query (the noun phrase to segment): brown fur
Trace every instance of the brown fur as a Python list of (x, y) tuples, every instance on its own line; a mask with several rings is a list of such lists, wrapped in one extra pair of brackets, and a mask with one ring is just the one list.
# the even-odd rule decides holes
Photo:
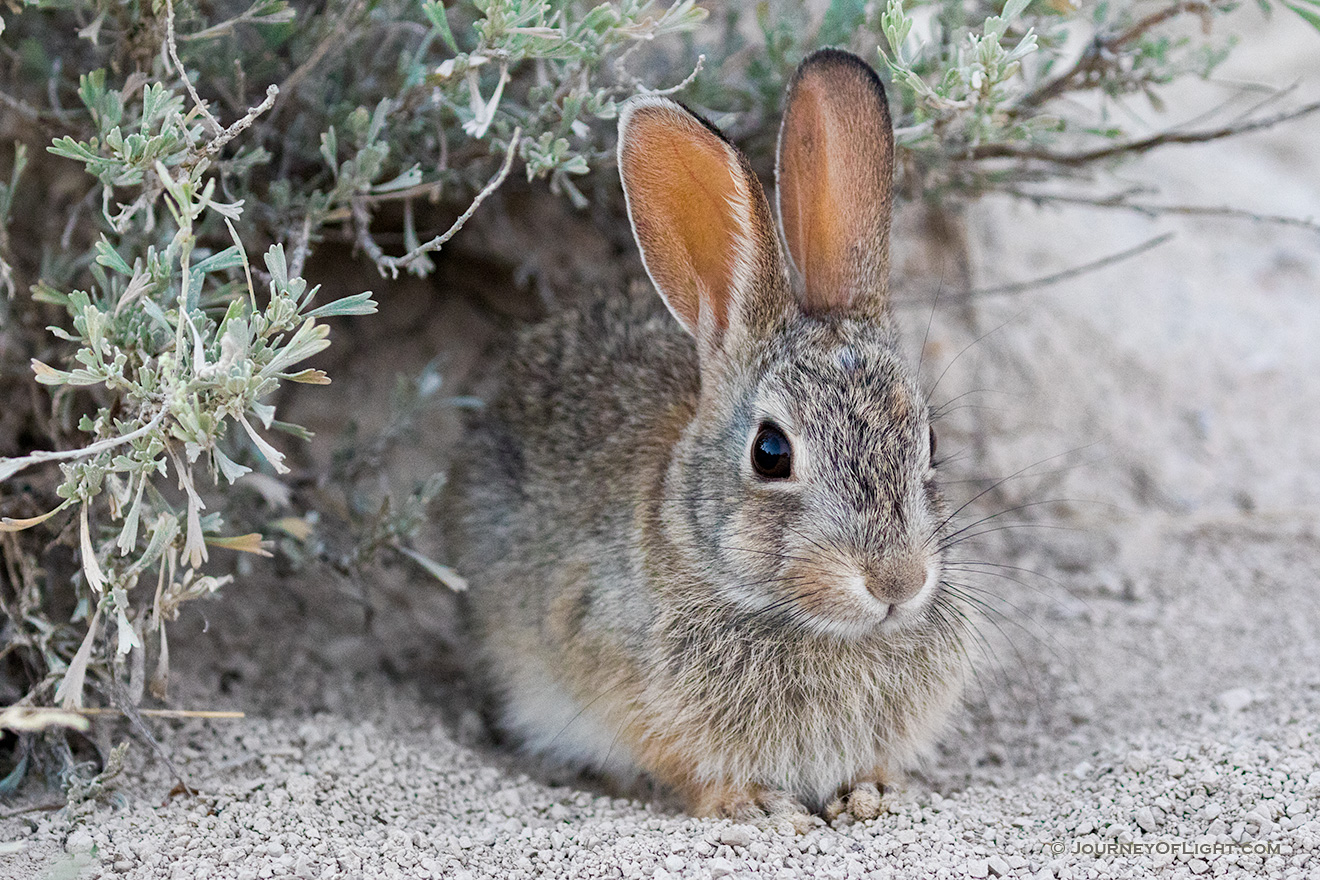
[[(477, 645), (473, 667), (496, 701), (499, 722), (530, 749), (614, 775), (644, 770), (683, 794), (693, 812), (803, 822), (805, 807), (875, 811), (880, 787), (927, 749), (959, 695), (966, 668), (960, 632), (966, 613), (939, 586), (943, 506), (933, 479), (925, 398), (901, 355), (884, 302), (892, 135), (878, 82), (859, 59), (829, 50), (805, 60), (791, 90), (781, 142), (780, 186), (791, 191), (789, 248), (806, 275), (795, 295), (764, 196), (741, 155), (681, 106), (653, 97), (626, 106), (620, 122), (620, 162), (632, 223), (659, 298), (644, 289), (601, 299), (530, 329), (518, 341), (503, 372), (503, 387), (479, 417), (453, 471), (445, 522), (455, 563), (472, 583), (467, 612)], [(752, 471), (749, 449), (760, 424), (780, 427), (794, 449), (790, 479), (769, 482)], [(824, 178), (811, 172), (811, 149), (823, 151)], [(847, 115), (862, 96), (880, 109)]]
[[(892, 208), (893, 138), (876, 137), (878, 131), (892, 131), (888, 107), (875, 72), (846, 53), (826, 49), (801, 66), (792, 81), (779, 140), (778, 199), (782, 229), (794, 265), (804, 281), (804, 306), (808, 312), (864, 310), (878, 315), (887, 296), (889, 229)], [(861, 241), (867, 242), (865, 249), (854, 246)]]

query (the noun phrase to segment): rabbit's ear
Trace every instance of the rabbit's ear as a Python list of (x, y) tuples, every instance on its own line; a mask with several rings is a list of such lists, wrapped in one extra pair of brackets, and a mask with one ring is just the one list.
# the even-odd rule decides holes
[(676, 102), (649, 96), (631, 99), (622, 109), (619, 125), (619, 168), (632, 227), (647, 271), (672, 313), (706, 352), (719, 348), (731, 327), (753, 330), (789, 304), (786, 269), (763, 189), (742, 154), (707, 123)]
[(803, 60), (790, 85), (779, 138), (777, 165), (778, 209), (791, 264), (802, 280), (802, 307), (809, 313), (838, 311), (877, 314), (883, 311), (887, 297), (889, 232), (892, 207), (894, 148), (892, 125), (883, 86), (874, 71), (856, 55), (826, 48)]

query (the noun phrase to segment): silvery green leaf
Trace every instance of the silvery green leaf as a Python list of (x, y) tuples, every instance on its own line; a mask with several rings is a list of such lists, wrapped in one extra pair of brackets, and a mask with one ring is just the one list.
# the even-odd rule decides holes
[(138, 533), (142, 497), (147, 479), (145, 474), (139, 477), (138, 488), (134, 495), (134, 499), (126, 515), (124, 525), (117, 540), (117, 545), (122, 555), (126, 555), (136, 546)]
[(95, 243), (96, 262), (113, 270), (122, 275), (131, 276), (134, 272), (103, 235), (99, 241)]
[(260, 453), (279, 474), (289, 473), (290, 469), (283, 464), (284, 454), (279, 451), (257, 433), (244, 416), (240, 414), (238, 420)]
[(239, 199), (231, 203), (226, 203), (211, 201), (208, 200), (207, 207), (226, 218), (232, 220), (240, 220), (245, 199)]
[(192, 266), (192, 272), (209, 273), (237, 267), (243, 265), (243, 252), (236, 246), (232, 246), (199, 261)]
[(396, 547), (401, 553), (414, 561), (437, 580), (455, 592), (462, 592), (468, 590), (468, 583), (456, 571), (406, 547)]
[(83, 572), (86, 580), (94, 593), (99, 594), (103, 591), (105, 584), (105, 579), (94, 550), (91, 540), (88, 514), (90, 503), (85, 501), (81, 506), (80, 519), (80, 554)]
[(122, 655), (130, 652), (134, 647), (141, 648), (142, 644), (126, 615), (125, 609), (130, 606), (126, 591), (122, 588), (115, 588), (112, 592), (116, 614), (118, 642), (117, 652)]
[(82, 694), (86, 671), (98, 629), (101, 608), (99, 604), (93, 615), (86, 636), (67, 668), (54, 696), (54, 700), (66, 709), (82, 708)]
[(373, 114), (366, 136), (367, 143), (371, 144), (377, 142), (384, 127), (385, 122), (394, 105), (393, 99), (383, 97), (378, 103)]
[(264, 261), (272, 277), (272, 283), (276, 290), (282, 291), (288, 284), (287, 264), (282, 244), (273, 244), (264, 255)]
[(1026, 9), (1031, 0), (1007, 0), (1003, 9), (1002, 16), (1005, 19), (1010, 21), (1019, 17)]
[(337, 157), (338, 153), (337, 134), (335, 128), (332, 124), (320, 137), (320, 154), (326, 161), (333, 174), (338, 178), (339, 170)]
[(277, 420), (272, 420), (271, 429), (293, 436), (302, 441), (310, 441), (315, 437), (315, 433), (302, 426), (287, 422)]
[(444, 5), (436, 0), (425, 0), (422, 5), (422, 11), (435, 29), (439, 32), (442, 39), (451, 52), (458, 53), (459, 48), (448, 23)]
[(212, 446), (210, 451), (212, 456), (226, 480), (231, 485), (238, 479), (246, 474), (251, 473), (253, 469), (233, 461), (218, 446)]
[(154, 563), (178, 534), (179, 526), (177, 517), (171, 514), (162, 512), (151, 529), (151, 536), (147, 547), (142, 556), (125, 571), (125, 577), (132, 577), (142, 572)]
[(377, 303), (371, 299), (372, 293), (369, 291), (345, 297), (320, 307), (308, 313), (308, 317), (315, 318), (348, 315), (364, 315), (375, 314), (377, 310)]
[(101, 162), (101, 157), (94, 153), (90, 149), (68, 136), (55, 140), (46, 150), (55, 155), (86, 163)]
[(167, 331), (173, 331), (174, 328), (169, 321), (160, 306), (150, 298), (141, 300), (142, 307), (146, 314), (162, 328)]
[(422, 173), (419, 166), (414, 165), (391, 180), (371, 187), (373, 193), (384, 193), (407, 189), (419, 185), (422, 181)]
[(269, 428), (276, 412), (276, 408), (272, 405), (254, 401), (249, 407), (262, 423), (264, 427)]

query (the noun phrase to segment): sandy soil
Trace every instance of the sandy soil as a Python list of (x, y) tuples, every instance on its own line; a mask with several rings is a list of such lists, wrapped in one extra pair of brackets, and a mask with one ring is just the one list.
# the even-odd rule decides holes
[[(178, 704), (245, 709), (245, 721), (159, 725), (156, 734), (200, 795), (171, 797), (171, 773), (140, 746), (129, 757), (130, 780), (79, 818), (42, 810), (0, 820), (0, 877), (184, 878), (529, 877), (1119, 877), (1260, 876), (1320, 879), (1320, 380), (1320, 240), (1313, 232), (1235, 221), (1136, 215), (1079, 208), (1054, 210), (994, 199), (976, 208), (971, 224), (976, 285), (983, 287), (1052, 273), (1173, 230), (1174, 240), (1143, 256), (1049, 289), (980, 299), (973, 310), (945, 300), (935, 311), (925, 361), (940, 400), (952, 402), (940, 443), (959, 452), (949, 470), (951, 497), (969, 499), (995, 478), (1017, 474), (969, 508), (974, 518), (1035, 503), (986, 523), (1026, 523), (964, 544), (989, 607), (979, 677), (935, 761), (888, 798), (889, 811), (875, 822), (825, 827), (798, 838), (684, 816), (662, 798), (612, 796), (580, 781), (549, 779), (484, 746), (443, 651), (449, 599), (414, 573), (394, 571), (365, 596), (377, 613), (365, 630), (359, 595), (326, 602), (326, 585), (249, 578), (180, 622), (178, 641), (194, 647), (176, 680)], [(1155, 155), (1123, 172), (1127, 180), (1159, 183), (1161, 202), (1234, 206), (1320, 218), (1320, 118), (1283, 129)], [(1302, 76), (1301, 96), (1320, 91), (1320, 38), (1281, 13), (1225, 76), (1284, 85)], [(472, 309), (459, 304), (393, 319), (445, 325), (480, 340)], [(910, 295), (901, 311), (915, 347), (931, 314), (929, 297)], [(941, 274), (914, 257), (906, 267), (914, 291), (936, 286)], [(398, 362), (430, 355), (399, 341)]]

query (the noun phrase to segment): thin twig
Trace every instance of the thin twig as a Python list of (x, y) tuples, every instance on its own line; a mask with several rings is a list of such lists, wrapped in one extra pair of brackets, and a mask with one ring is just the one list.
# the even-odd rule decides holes
[(0, 104), (12, 110), (31, 122), (43, 122), (42, 112), (38, 110), (20, 99), (14, 97), (5, 92), (0, 91)]
[(142, 710), (132, 703), (117, 674), (112, 676), (110, 683), (112, 700), (120, 705), (119, 714), (128, 720), (131, 726), (164, 763), (176, 780), (186, 793), (192, 794), (192, 788), (173, 761), (170, 755), (156, 738), (143, 720), (143, 712), (148, 710)]
[[(1302, 83), (1298, 80), (1283, 88), (1267, 88), (1266, 96), (1234, 117), (1229, 123), (1238, 123), (1249, 118), (1271, 104), (1279, 101), (1295, 92)], [(1248, 84), (1239, 86), (1244, 92), (1252, 88), (1259, 88)]]
[[(238, 711), (208, 710), (154, 709), (138, 709), (138, 714), (147, 717), (172, 718), (229, 719), (241, 719), (246, 717), (244, 712)], [(76, 708), (67, 710), (62, 709), (58, 711), (90, 716), (121, 716), (125, 713), (118, 709), (110, 708)], [(43, 711), (42, 707), (32, 707), (27, 711), (37, 713)]]
[(1106, 48), (1114, 52), (1128, 45), (1155, 27), (1179, 15), (1191, 13), (1204, 18), (1216, 11), (1216, 7), (1209, 3), (1185, 0), (1150, 14), (1135, 23), (1125, 31), (1105, 43)]
[[(1172, 231), (1155, 237), (1129, 249), (1059, 272), (1024, 281), (982, 288), (974, 288), (951, 297), (946, 293), (941, 296), (941, 302), (964, 303), (972, 299), (987, 297), (1017, 294), (1054, 285), (1135, 257), (1164, 244), (1176, 235)], [(921, 306), (925, 308), (928, 302), (922, 298), (912, 297), (894, 301), (896, 306)]]
[(1019, 112), (1037, 107), (1068, 91), (1084, 87), (1086, 75), (1100, 69), (1119, 53), (1121, 49), (1153, 28), (1176, 16), (1189, 13), (1205, 16), (1214, 12), (1216, 8), (1209, 3), (1196, 0), (1180, 0), (1171, 5), (1146, 16), (1118, 35), (1106, 38), (1098, 34), (1087, 47), (1081, 56), (1068, 71), (1028, 93), (1015, 102), (1014, 109)]
[(692, 83), (702, 70), (706, 60), (706, 55), (700, 54), (691, 73), (679, 83), (669, 88), (652, 90), (644, 88), (639, 93), (651, 96), (670, 96), (682, 90)]
[(6, 811), (0, 811), (0, 818), (5, 820), (29, 813), (34, 812), (48, 812), (58, 810), (67, 806), (67, 800), (65, 801), (42, 804)]
[(1025, 281), (972, 289), (962, 294), (961, 299), (968, 299), (1017, 294), (1054, 285), (1135, 257), (1166, 243), (1176, 236), (1174, 232), (1167, 232), (1152, 238), (1138, 245), (1096, 260), (1062, 271)]
[[(202, 163), (209, 163), (229, 141), (251, 126), (256, 119), (273, 105), (279, 93), (279, 87), (271, 83), (267, 89), (266, 97), (260, 105), (249, 109), (245, 115), (226, 129), (219, 129), (211, 141), (201, 148), (195, 148), (182, 165), (181, 176), (185, 176)], [(129, 206), (123, 208), (112, 218), (107, 215), (107, 219), (113, 229), (122, 234), (136, 214), (154, 203), (164, 188), (164, 183), (157, 177), (153, 175), (140, 194)], [(109, 188), (103, 188), (103, 196), (107, 201), (113, 191)]]
[(1032, 193), (1013, 189), (1005, 189), (1006, 194), (1040, 204), (1047, 202), (1132, 211), (1148, 217), (1156, 217), (1164, 215), (1203, 216), (1248, 220), (1253, 222), (1287, 226), (1320, 234), (1320, 222), (1314, 219), (1283, 215), (1264, 214), (1229, 206), (1162, 204), (1129, 201), (1126, 193), (1105, 197), (1090, 197)]
[(49, 461), (79, 458), (99, 453), (139, 438), (153, 431), (165, 415), (166, 410), (162, 409), (147, 423), (137, 430), (121, 436), (105, 439), (80, 448), (61, 451), (37, 451), (18, 458), (0, 458), (0, 479), (5, 479), (32, 465)]
[(306, 259), (310, 252), (310, 248), (312, 219), (310, 214), (305, 214), (302, 223), (293, 236), (291, 242), (289, 262), (289, 277), (301, 277)]
[(369, 217), (364, 204), (357, 200), (353, 201), (353, 215), (356, 223), (358, 243), (376, 264), (383, 277), (387, 269), (393, 278), (397, 278), (400, 269), (405, 269), (424, 255), (438, 250), (456, 234), (473, 215), (480, 205), (502, 184), (509, 174), (521, 137), (521, 127), (513, 132), (501, 167), (467, 208), (455, 221), (446, 232), (416, 247), (401, 257), (387, 257), (369, 234)]
[(257, 106), (249, 109), (245, 115), (227, 128), (217, 134), (200, 152), (200, 158), (209, 159), (215, 156), (228, 142), (251, 126), (255, 120), (274, 105), (280, 93), (279, 86), (272, 84), (267, 87), (265, 99)]
[(285, 103), (293, 94), (296, 88), (312, 71), (330, 51), (338, 45), (342, 48), (343, 40), (365, 3), (365, 0), (351, 0), (333, 29), (315, 48), (309, 57), (293, 71), (283, 84), (284, 99), (278, 102), (274, 115), (278, 115)]
[(31, 124), (39, 127), (43, 136), (51, 138), (66, 134), (70, 131), (69, 122), (63, 115), (49, 111), (40, 110), (27, 102), (0, 90), (0, 107), (6, 108), (18, 114)]
[(986, 144), (971, 149), (969, 158), (975, 160), (991, 158), (1008, 158), (1039, 161), (1070, 167), (1084, 165), (1115, 156), (1140, 154), (1165, 145), (1203, 143), (1272, 127), (1320, 111), (1320, 101), (1316, 101), (1294, 110), (1249, 122), (1213, 129), (1190, 132), (1168, 131), (1142, 139), (1093, 150), (1071, 153), (1060, 153), (1034, 148), (1021, 148), (1006, 144)]
[(408, 188), (379, 193), (369, 193), (358, 195), (356, 199), (366, 205), (373, 205), (412, 200), (419, 198), (427, 198), (434, 202), (444, 186), (444, 181), (439, 180), (417, 184)]
[(177, 52), (173, 0), (166, 0), (166, 33), (167, 49), (170, 59), (194, 103), (201, 112), (210, 129), (209, 134), (216, 135), (224, 129), (206, 107), (190, 80)]

